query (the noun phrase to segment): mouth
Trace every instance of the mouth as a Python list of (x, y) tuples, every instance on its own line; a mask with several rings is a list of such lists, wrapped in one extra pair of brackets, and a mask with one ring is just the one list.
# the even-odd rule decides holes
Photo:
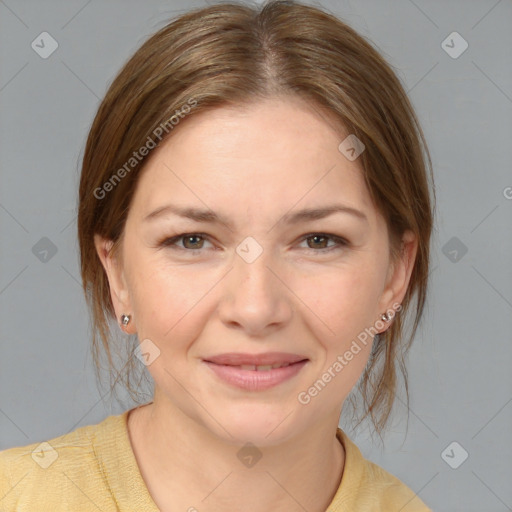
[(250, 391), (262, 391), (283, 383), (296, 376), (308, 362), (308, 358), (294, 354), (270, 353), (258, 355), (238, 354), (234, 353), (211, 357), (202, 361), (211, 369), (214, 375), (223, 382), (233, 387)]
[(258, 354), (242, 353), (227, 353), (215, 355), (204, 358), (205, 361), (221, 365), (235, 366), (276, 367), (284, 366), (299, 362), (308, 359), (306, 356), (297, 354), (281, 352), (269, 352)]
[(261, 371), (268, 371), (273, 369), (282, 368), (289, 366), (291, 365), (289, 364), (297, 364), (295, 363), (276, 363), (272, 365), (227, 365), (225, 366), (230, 366), (234, 368), (238, 368), (242, 370)]

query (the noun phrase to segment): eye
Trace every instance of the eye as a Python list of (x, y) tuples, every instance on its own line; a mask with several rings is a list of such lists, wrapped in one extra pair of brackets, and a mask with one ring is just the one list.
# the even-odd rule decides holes
[[(323, 252), (323, 253), (342, 248), (350, 244), (344, 239), (335, 235), (324, 233), (311, 233), (303, 237), (302, 241), (306, 241), (313, 240), (312, 246), (308, 242), (308, 247), (311, 251), (316, 252)], [(326, 245), (329, 240), (333, 241), (334, 245), (327, 247)]]
[[(158, 243), (158, 247), (165, 247), (182, 251), (195, 252), (204, 248), (204, 243), (209, 236), (202, 233), (183, 233), (172, 237), (165, 238)], [(312, 240), (312, 245), (308, 241), (308, 246), (307, 250), (313, 253), (325, 253), (348, 246), (349, 242), (342, 238), (332, 234), (322, 233), (310, 233), (301, 238), (302, 242)], [(331, 240), (334, 244), (330, 246), (325, 245)], [(176, 243), (183, 241), (183, 246), (180, 246)]]
[[(195, 250), (199, 250), (203, 248), (201, 242), (205, 242), (206, 235), (198, 233), (183, 233), (173, 237), (164, 239), (160, 242), (158, 244), (159, 247), (170, 247), (174, 249), (181, 250), (191, 250), (188, 252)], [(183, 239), (184, 247), (180, 247), (175, 243)]]

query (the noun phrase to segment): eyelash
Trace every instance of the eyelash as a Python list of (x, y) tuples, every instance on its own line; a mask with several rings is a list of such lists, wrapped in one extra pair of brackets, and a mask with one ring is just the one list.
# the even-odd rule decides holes
[[(327, 233), (309, 233), (301, 238), (300, 242), (316, 237), (332, 239), (337, 245), (326, 248), (315, 249), (309, 248), (305, 249), (310, 252), (323, 254), (333, 252), (331, 251), (341, 249), (350, 245), (348, 241), (335, 235)], [(199, 237), (208, 241), (208, 235), (201, 233), (183, 233), (169, 238), (165, 238), (158, 243), (158, 247), (166, 247), (175, 250), (184, 251), (194, 253), (202, 250), (202, 248), (198, 249), (188, 249), (175, 245), (178, 240), (188, 237)]]

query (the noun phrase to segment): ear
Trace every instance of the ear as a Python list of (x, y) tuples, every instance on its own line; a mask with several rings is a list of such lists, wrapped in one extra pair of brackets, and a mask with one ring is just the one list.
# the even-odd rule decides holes
[[(400, 253), (395, 261), (390, 263), (385, 288), (379, 301), (378, 319), (384, 313), (390, 310), (396, 310), (396, 305), (401, 304), (404, 297), (407, 291), (415, 261), (417, 252), (418, 244), (417, 238), (412, 231), (408, 230), (403, 234)], [(390, 322), (381, 332), (383, 332), (389, 327)]]
[[(115, 312), (117, 322), (123, 330), (129, 334), (136, 333), (135, 323), (133, 317), (133, 311), (121, 262), (116, 259), (110, 252), (113, 245), (113, 241), (102, 237), (98, 234), (94, 234), (94, 241), (97, 252), (108, 278), (111, 297)], [(128, 314), (132, 316), (130, 323), (126, 326), (122, 325), (120, 319), (122, 314)]]

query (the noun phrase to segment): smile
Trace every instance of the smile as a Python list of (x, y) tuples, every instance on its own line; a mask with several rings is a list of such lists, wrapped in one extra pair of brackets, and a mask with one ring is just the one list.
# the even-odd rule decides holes
[(283, 383), (295, 377), (302, 370), (309, 360), (305, 359), (294, 363), (276, 363), (272, 365), (235, 365), (217, 364), (210, 361), (203, 361), (216, 377), (216, 378), (232, 387), (249, 391), (261, 391), (266, 390)]

